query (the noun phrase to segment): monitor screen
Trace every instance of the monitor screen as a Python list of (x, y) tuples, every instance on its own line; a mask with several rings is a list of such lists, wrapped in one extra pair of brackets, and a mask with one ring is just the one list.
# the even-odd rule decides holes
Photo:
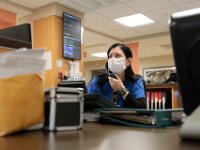
[(81, 19), (77, 17), (76, 17), (64, 12), (63, 15), (63, 57), (67, 59), (76, 60), (80, 60), (81, 58)]
[(22, 24), (10, 27), (3, 29), (0, 30), (0, 36), (1, 40), (0, 45), (3, 46), (15, 48), (19, 48), (23, 47), (30, 48), (32, 47), (32, 43), (31, 30), (31, 25), (27, 23), (23, 24)]
[(170, 30), (172, 43), (175, 63), (176, 64), (178, 81), (182, 98), (183, 106), (184, 110), (187, 115), (190, 115), (197, 107), (200, 103), (200, 11), (199, 11), (195, 13), (191, 13), (188, 15), (183, 15), (180, 13), (176, 13), (171, 15)]

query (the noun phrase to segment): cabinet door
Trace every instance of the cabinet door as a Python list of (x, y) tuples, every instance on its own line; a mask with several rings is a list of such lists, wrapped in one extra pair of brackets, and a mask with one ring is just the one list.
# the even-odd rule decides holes
[(172, 108), (182, 108), (182, 101), (180, 92), (178, 87), (173, 87), (172, 90)]

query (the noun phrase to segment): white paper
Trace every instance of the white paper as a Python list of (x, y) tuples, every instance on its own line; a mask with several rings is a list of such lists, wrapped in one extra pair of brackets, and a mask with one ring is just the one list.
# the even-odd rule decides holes
[(43, 73), (46, 61), (47, 60), (42, 59), (44, 52), (44, 50), (42, 49), (35, 49), (33, 50), (31, 49), (24, 51), (16, 51), (0, 53), (0, 78), (4, 78), (13, 77), (18, 75), (31, 74), (39, 74)]
[(51, 51), (45, 51), (43, 57), (43, 59), (47, 60), (46, 61), (45, 70), (51, 70), (52, 68), (52, 58)]
[(62, 68), (62, 61), (61, 60), (57, 60), (56, 63), (57, 68)]
[(70, 64), (70, 77), (79, 75), (80, 74), (79, 69), (79, 62), (71, 61)]

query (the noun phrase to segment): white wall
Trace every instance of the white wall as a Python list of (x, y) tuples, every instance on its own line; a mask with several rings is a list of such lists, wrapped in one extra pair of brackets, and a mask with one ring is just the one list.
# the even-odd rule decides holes
[(86, 62), (84, 63), (84, 67), (85, 71), (84, 69), (85, 73), (84, 72), (85, 75), (85, 79), (87, 84), (91, 79), (92, 75), (92, 70), (95, 70), (104, 69), (105, 67), (106, 60), (102, 60), (100, 61), (94, 61)]
[(143, 69), (146, 68), (162, 67), (170, 66), (174, 66), (175, 64), (174, 65), (174, 60), (173, 55), (165, 55), (163, 56), (151, 57), (141, 58), (140, 61), (140, 71), (139, 71), (142, 76), (143, 74)]

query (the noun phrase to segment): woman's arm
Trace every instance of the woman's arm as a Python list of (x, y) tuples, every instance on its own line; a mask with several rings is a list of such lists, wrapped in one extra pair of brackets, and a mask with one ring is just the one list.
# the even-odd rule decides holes
[(134, 98), (134, 96), (133, 95), (129, 93), (124, 100), (124, 103), (126, 107), (131, 108), (146, 108), (146, 98)]
[(121, 93), (122, 93), (122, 94), (124, 101), (125, 106), (131, 108), (146, 108), (146, 99), (145, 90), (145, 86), (141, 77), (138, 77), (134, 84), (132, 91), (124, 90), (127, 92), (124, 92), (125, 93), (127, 93), (123, 95), (123, 93), (123, 92), (119, 92)]

